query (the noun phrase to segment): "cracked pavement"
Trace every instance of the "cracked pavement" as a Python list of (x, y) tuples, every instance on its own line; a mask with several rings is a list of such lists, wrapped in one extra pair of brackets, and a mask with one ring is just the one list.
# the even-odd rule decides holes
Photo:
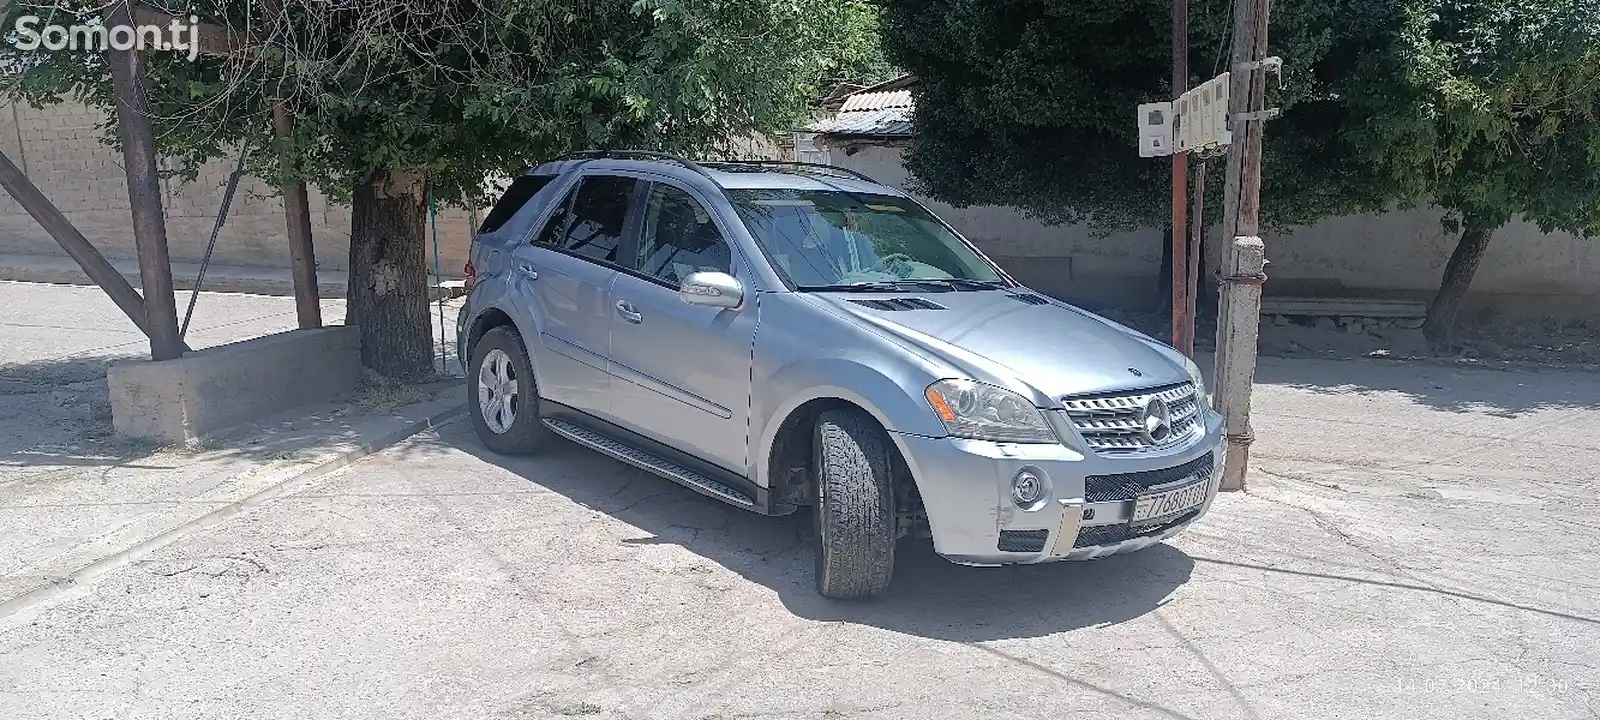
[(501, 458), (482, 450), (465, 421), (452, 422), (158, 551), (54, 602), (0, 620), (0, 718), (1090, 718), (1592, 718), (1600, 715), (1600, 500), (1600, 376), (1575, 373), (1515, 373), (1421, 365), (1264, 359), (1254, 395), (1256, 440), (1248, 493), (1223, 495), (1202, 523), (1170, 544), (1090, 563), (994, 569), (960, 568), (938, 559), (924, 542), (904, 545), (892, 593), (876, 603), (836, 603), (814, 595), (801, 518), (759, 518), (568, 444), (544, 458)]

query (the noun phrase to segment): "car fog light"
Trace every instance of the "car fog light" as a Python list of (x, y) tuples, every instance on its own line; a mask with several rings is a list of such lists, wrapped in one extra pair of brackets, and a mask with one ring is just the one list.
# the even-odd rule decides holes
[(1042, 479), (1029, 470), (1023, 470), (1016, 475), (1013, 480), (1012, 496), (1014, 503), (1020, 507), (1032, 506), (1043, 496), (1044, 486)]

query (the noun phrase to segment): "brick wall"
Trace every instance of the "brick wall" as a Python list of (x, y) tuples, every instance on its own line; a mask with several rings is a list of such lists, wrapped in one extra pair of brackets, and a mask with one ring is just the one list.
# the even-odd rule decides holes
[[(136, 258), (120, 153), (101, 142), (105, 113), (68, 101), (42, 110), (23, 104), (0, 104), (0, 147), (101, 252), (110, 258)], [(286, 269), (289, 259), (282, 202), (270, 188), (257, 179), (245, 177), (237, 191), (212, 259), (213, 264)], [(197, 263), (202, 259), (228, 178), (237, 158), (224, 157), (209, 163), (192, 183), (165, 182), (163, 202), (166, 213), (170, 256), (175, 263)], [(347, 270), (350, 213), (346, 206), (330, 203), (314, 190), (309, 200), (318, 268), (333, 270)], [(57, 243), (7, 194), (0, 193), (0, 254), (65, 256)], [(472, 233), (467, 211), (445, 208), (438, 217), (440, 262), (446, 276), (458, 276), (465, 262)], [(432, 247), (427, 253), (431, 270)]]

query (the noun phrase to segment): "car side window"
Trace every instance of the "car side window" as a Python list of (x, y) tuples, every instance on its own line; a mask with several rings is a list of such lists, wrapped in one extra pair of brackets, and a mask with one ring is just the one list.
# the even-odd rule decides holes
[(535, 244), (550, 247), (560, 247), (564, 239), (570, 220), (569, 210), (572, 204), (572, 196), (577, 190), (573, 190), (563, 197), (557, 209), (552, 215), (544, 228), (535, 240)]
[(645, 209), (644, 223), (635, 269), (677, 287), (691, 273), (705, 271), (731, 273), (732, 263), (731, 247), (721, 235), (707, 210), (685, 191), (666, 184), (656, 183), (651, 186)]
[(531, 198), (555, 178), (551, 175), (525, 175), (519, 177), (511, 184), (492, 208), (476, 232), (481, 234), (493, 232), (499, 229), (524, 207)]
[(629, 207), (638, 180), (631, 178), (608, 176), (590, 176), (582, 179), (571, 207), (560, 247), (566, 252), (605, 262), (617, 263)]

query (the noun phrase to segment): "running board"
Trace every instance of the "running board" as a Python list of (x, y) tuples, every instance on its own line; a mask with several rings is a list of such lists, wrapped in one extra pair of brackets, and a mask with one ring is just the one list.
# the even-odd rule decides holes
[(542, 422), (554, 432), (574, 442), (633, 466), (667, 478), (710, 497), (744, 508), (754, 510), (756, 506), (754, 500), (743, 492), (688, 468), (581, 426), (556, 418), (544, 418)]

